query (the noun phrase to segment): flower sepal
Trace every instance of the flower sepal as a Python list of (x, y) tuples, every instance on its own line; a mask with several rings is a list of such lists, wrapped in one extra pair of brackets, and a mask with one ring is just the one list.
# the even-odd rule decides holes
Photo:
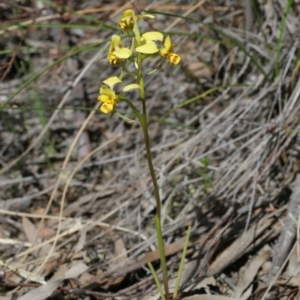
[(123, 92), (131, 91), (132, 90), (137, 89), (141, 90), (141, 86), (138, 84), (130, 84), (128, 85), (123, 88)]
[(110, 87), (110, 89), (113, 89), (114, 85), (123, 81), (118, 78), (120, 77), (115, 76), (111, 76), (113, 77), (110, 77), (103, 81), (104, 83)]

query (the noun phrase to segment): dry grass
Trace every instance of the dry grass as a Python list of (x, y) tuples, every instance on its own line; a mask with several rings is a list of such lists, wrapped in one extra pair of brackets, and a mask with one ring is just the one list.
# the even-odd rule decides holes
[[(5, 1), (1, 2), (0, 55), (1, 76), (0, 89), (0, 167), (0, 217), (1, 296), (11, 300), (14, 294), (21, 299), (58, 299), (64, 295), (80, 299), (148, 299), (157, 292), (145, 263), (156, 262), (158, 258), (153, 218), (155, 202), (146, 160), (142, 134), (138, 124), (127, 124), (115, 116), (112, 120), (94, 110), (100, 82), (118, 71), (108, 65), (106, 57), (108, 42), (123, 7), (123, 2), (111, 4), (92, 0), (71, 6), (68, 1), (53, 1), (58, 7), (37, 0), (33, 1)], [(299, 31), (299, 1), (259, 1), (253, 6), (252, 1), (245, 1), (245, 7), (238, 1), (129, 1), (126, 5), (157, 12), (155, 23), (144, 22), (145, 29), (164, 30), (172, 33), (176, 48), (182, 56), (182, 63), (177, 69), (166, 65), (162, 71), (146, 77), (152, 151), (163, 204), (163, 219), (171, 281), (176, 275), (187, 224), (192, 224), (192, 234), (185, 271), (184, 293), (199, 294), (209, 293), (229, 296), (235, 299), (261, 299), (270, 281), (273, 285), (265, 299), (294, 299), (298, 292), (298, 271), (291, 268), (297, 264), (297, 251), (293, 248), (286, 267), (275, 282), (268, 277), (274, 245), (287, 219), (287, 206), (299, 166), (299, 108)], [(130, 109), (121, 103), (119, 110), (131, 117)], [(132, 101), (139, 106), (137, 95), (132, 93)], [(154, 60), (149, 62), (149, 70), (156, 65)], [(209, 284), (203, 283), (203, 278), (210, 279)], [(38, 286), (46, 287), (43, 293)], [(65, 12), (60, 5), (67, 5)]]

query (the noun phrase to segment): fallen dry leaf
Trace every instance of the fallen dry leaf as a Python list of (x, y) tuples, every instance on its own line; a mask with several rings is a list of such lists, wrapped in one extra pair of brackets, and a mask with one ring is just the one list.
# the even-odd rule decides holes
[(63, 280), (59, 280), (54, 282), (49, 282), (44, 285), (41, 286), (32, 290), (26, 294), (20, 297), (19, 300), (43, 300), (47, 298), (59, 287)]
[[(122, 237), (116, 234), (114, 234), (114, 249), (115, 255), (114, 266), (112, 267), (117, 267), (122, 268), (124, 265), (126, 261), (127, 257), (126, 247), (124, 241)], [(125, 277), (125, 275), (116, 279), (113, 283), (114, 284), (118, 284), (121, 282), (122, 282)]]
[(36, 244), (36, 240), (38, 236), (38, 233), (35, 225), (26, 217), (22, 217), (22, 223), (24, 232), (28, 240), (32, 245)]
[(269, 259), (271, 255), (271, 250), (267, 250), (262, 253), (262, 254), (258, 255), (252, 259), (248, 265), (242, 268), (239, 277), (238, 283), (233, 295), (234, 299), (239, 299), (242, 297), (243, 293), (249, 286), (253, 281), (259, 270), (264, 263), (265, 262)]
[(49, 281), (45, 284), (39, 287), (32, 290), (18, 299), (22, 300), (43, 300), (47, 298), (60, 286), (64, 279), (76, 278), (87, 270), (89, 268), (82, 262), (84, 261), (73, 261), (71, 267), (70, 267), (66, 264), (61, 266), (51, 279), (50, 281)]
[(239, 300), (246, 300), (252, 295), (253, 291), (253, 285), (252, 283), (249, 287), (243, 294), (240, 298), (237, 299)]
[(51, 228), (47, 227), (42, 227), (39, 231), (39, 236), (43, 239), (49, 239), (55, 235), (55, 231)]
[[(24, 267), (19, 267), (23, 265), (21, 261), (16, 259), (14, 262), (7, 264), (8, 263), (1, 260), (0, 261), (0, 266), (6, 269), (5, 276), (5, 281), (9, 281), (15, 283), (19, 283), (23, 281), (25, 279), (29, 281), (35, 282), (43, 284), (45, 283), (44, 277), (36, 274), (35, 275), (33, 271), (31, 272), (30, 272), (24, 269)], [(29, 267), (31, 266), (26, 266)]]

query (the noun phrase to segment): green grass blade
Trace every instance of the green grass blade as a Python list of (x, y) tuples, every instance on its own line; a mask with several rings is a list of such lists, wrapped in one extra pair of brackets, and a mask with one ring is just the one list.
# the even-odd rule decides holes
[(277, 44), (275, 58), (275, 77), (278, 77), (279, 75), (279, 61), (280, 53), (283, 37), (284, 32), (285, 30), (287, 17), (290, 9), (294, 1), (293, 0), (289, 0), (286, 6), (283, 19), (282, 20), (280, 27), (280, 33)]
[(187, 100), (178, 105), (170, 110), (159, 119), (159, 122), (164, 122), (167, 117), (174, 112), (180, 108), (181, 108), (190, 104), (196, 101), (205, 97), (210, 94), (223, 88), (224, 87), (214, 87), (210, 89), (201, 94)]
[[(90, 47), (85, 46), (78, 48), (64, 56), (58, 59), (54, 62), (35, 74), (19, 87), (0, 107), (0, 110), (3, 110), (9, 102), (25, 88), (33, 82), (40, 76), (45, 72), (50, 69), (56, 65), (73, 56), (77, 54), (95, 47), (96, 45), (94, 44), (92, 45), (88, 46)], [(105, 42), (106, 41), (101, 41), (100, 45), (101, 44)]]
[(180, 108), (184, 107), (192, 103), (209, 95), (216, 91), (218, 91), (229, 87), (242, 86), (246, 86), (244, 85), (228, 85), (224, 86), (217, 86), (210, 89), (206, 91), (201, 94), (187, 100), (178, 105), (172, 109), (170, 110), (159, 119), (158, 122), (164, 122), (167, 117), (174, 112)]
[(182, 254), (181, 258), (180, 265), (177, 278), (176, 281), (175, 287), (173, 295), (174, 300), (177, 297), (179, 289), (181, 279), (183, 270), (184, 264), (185, 259), (188, 245), (190, 237), (191, 230), (191, 226), (189, 226), (188, 229), (186, 237)]
[(183, 19), (194, 23), (201, 24), (211, 29), (230, 40), (231, 43), (237, 47), (249, 57), (252, 62), (259, 70), (264, 76), (267, 81), (271, 82), (271, 81), (268, 75), (260, 64), (257, 58), (253, 55), (239, 42), (236, 39), (225, 33), (219, 28), (212, 24), (208, 24), (192, 18), (170, 13), (164, 13), (156, 11), (146, 11), (147, 13), (154, 14), (159, 14)]
[(159, 280), (156, 272), (153, 267), (151, 263), (149, 261), (148, 266), (149, 268), (156, 284), (160, 295), (162, 300), (166, 300), (161, 284)]

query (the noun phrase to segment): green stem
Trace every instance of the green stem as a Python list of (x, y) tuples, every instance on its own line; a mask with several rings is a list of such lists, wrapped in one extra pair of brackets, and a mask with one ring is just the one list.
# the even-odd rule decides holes
[[(160, 199), (159, 190), (153, 165), (152, 161), (152, 157), (150, 147), (150, 142), (148, 130), (147, 110), (146, 107), (146, 100), (144, 84), (143, 76), (142, 71), (142, 64), (143, 60), (142, 55), (141, 53), (137, 53), (137, 63), (138, 67), (137, 74), (137, 82), (140, 86), (141, 87), (140, 91), (140, 95), (142, 102), (142, 120), (141, 124), (143, 131), (146, 150), (146, 154), (150, 173), (153, 184), (156, 202), (156, 213), (159, 219), (160, 221), (161, 219), (161, 203)], [(140, 44), (140, 39), (137, 38), (137, 42), (139, 46)], [(136, 32), (140, 32), (137, 29)]]
[(143, 112), (140, 120), (143, 132), (147, 158), (149, 170), (150, 172), (153, 185), (156, 202), (156, 230), (159, 247), (160, 258), (163, 275), (163, 280), (166, 298), (166, 300), (170, 300), (168, 282), (167, 266), (166, 268), (165, 250), (161, 227), (161, 202), (160, 198), (158, 185), (153, 165), (151, 152), (150, 147), (150, 141), (148, 129), (148, 125), (146, 105), (145, 95), (144, 88), (142, 72), (139, 67), (138, 74), (138, 82), (141, 87), (141, 93)]
[[(170, 300), (170, 297), (168, 283), (168, 278), (166, 262), (164, 242), (163, 239), (161, 227), (161, 202), (160, 198), (158, 185), (153, 165), (151, 151), (147, 117), (146, 100), (145, 90), (142, 69), (143, 58), (142, 54), (138, 52), (137, 55), (137, 67), (138, 65), (137, 74), (137, 82), (141, 87), (140, 91), (140, 95), (142, 102), (142, 113), (139, 119), (142, 127), (143, 132), (146, 151), (146, 155), (149, 169), (153, 185), (156, 202), (156, 218), (155, 216), (156, 231), (159, 248), (160, 257), (161, 265), (163, 276), (163, 280), (166, 300)], [(133, 29), (135, 36), (137, 46), (141, 46), (141, 38), (139, 28), (135, 19), (135, 24)]]
[(153, 183), (154, 191), (156, 202), (156, 214), (158, 217), (160, 221), (161, 219), (161, 204), (160, 199), (159, 190), (155, 173), (153, 165), (151, 152), (150, 147), (150, 141), (148, 132), (148, 128), (147, 119), (143, 113), (142, 119), (143, 121), (142, 128), (143, 130), (146, 153), (148, 164), (149, 169), (151, 177)]
[(155, 220), (156, 225), (156, 229), (158, 244), (160, 256), (161, 265), (163, 276), (163, 280), (165, 292), (166, 299), (168, 300), (170, 299), (168, 281), (168, 275), (166, 262), (165, 249), (162, 232), (161, 225), (161, 221), (158, 216), (159, 215), (156, 215)]

